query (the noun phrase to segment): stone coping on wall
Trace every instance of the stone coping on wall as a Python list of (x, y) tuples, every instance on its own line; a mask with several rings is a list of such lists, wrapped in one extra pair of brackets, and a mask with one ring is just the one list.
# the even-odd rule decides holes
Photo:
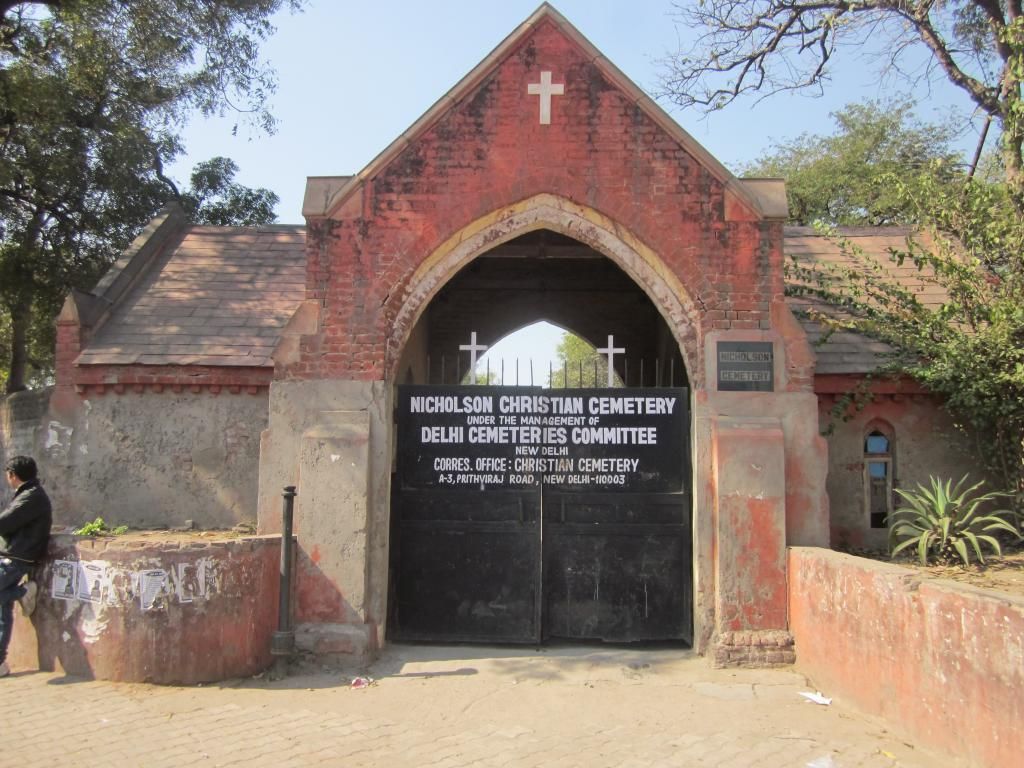
[(167, 529), (145, 530), (132, 530), (120, 535), (104, 534), (91, 536), (71, 534), (70, 529), (60, 530), (55, 528), (51, 535), (50, 548), (51, 559), (55, 549), (62, 549), (69, 546), (75, 546), (81, 549), (101, 551), (126, 551), (144, 549), (152, 547), (170, 550), (185, 548), (203, 548), (217, 546), (244, 550), (269, 543), (279, 547), (281, 534), (257, 534), (241, 533), (231, 530), (180, 530)]
[(826, 696), (835, 697), (888, 721), (893, 729), (979, 766), (1007, 766), (1019, 763), (1024, 701), (1024, 597), (928, 576), (916, 570), (818, 548), (793, 547), (788, 551), (790, 627), (796, 643), (797, 665)]
[(52, 535), (47, 559), (35, 576), (39, 589), (38, 607), (30, 619), (17, 614), (10, 657), (13, 668), (61, 669), (71, 675), (104, 680), (182, 684), (216, 681), (259, 673), (271, 664), (270, 641), (277, 624), (281, 535), (236, 535), (226, 532), (186, 532), (156, 531), (93, 537), (60, 534)]

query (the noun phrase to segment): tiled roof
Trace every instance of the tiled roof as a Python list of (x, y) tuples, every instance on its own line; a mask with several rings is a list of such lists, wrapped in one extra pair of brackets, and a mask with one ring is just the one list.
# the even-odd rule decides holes
[[(870, 371), (877, 367), (880, 355), (892, 350), (889, 346), (855, 333), (837, 332), (820, 344), (824, 331), (822, 325), (807, 318), (803, 311), (811, 307), (829, 313), (830, 308), (804, 297), (788, 297), (787, 302), (797, 315), (815, 348), (817, 359), (816, 373), (820, 375), (862, 373)], [(915, 232), (910, 227), (865, 228), (842, 228), (836, 233), (848, 241), (851, 247), (859, 249), (879, 262), (893, 279), (905, 288), (917, 293), (919, 299), (925, 306), (934, 307), (941, 306), (948, 298), (946, 292), (923, 279), (922, 274), (909, 259), (900, 267), (889, 259), (890, 249), (906, 250), (907, 240)], [(851, 257), (841, 251), (839, 245), (831, 239), (821, 236), (813, 227), (785, 227), (784, 250), (787, 260), (794, 259), (804, 267), (814, 263), (841, 267), (854, 265)]]
[(303, 226), (232, 227), (188, 226), (176, 245), (172, 245), (117, 305), (77, 359), (78, 364), (186, 365), (272, 367), (270, 356), (283, 327), (305, 295), (305, 235)]
[[(305, 296), (305, 228), (297, 225), (252, 228), (189, 226), (117, 305), (79, 356), (78, 364), (272, 367), (271, 354), (283, 328)], [(856, 334), (840, 332), (816, 348), (818, 374), (864, 373), (873, 369), (887, 346)], [(849, 263), (836, 244), (808, 227), (786, 227), (784, 247), (786, 258), (796, 258), (798, 262)], [(894, 228), (843, 229), (840, 233), (853, 244), (884, 261), (890, 248), (904, 248), (910, 229)], [(924, 281), (910, 262), (902, 267), (892, 266), (891, 272), (903, 285), (919, 291), (925, 305), (940, 306), (946, 295)], [(812, 344), (821, 340), (823, 328), (799, 313), (811, 303), (805, 298), (789, 297), (789, 305), (797, 312)]]

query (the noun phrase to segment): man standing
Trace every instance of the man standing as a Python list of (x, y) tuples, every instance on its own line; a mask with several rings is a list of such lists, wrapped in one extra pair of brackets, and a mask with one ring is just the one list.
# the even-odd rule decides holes
[(52, 508), (49, 498), (39, 483), (37, 465), (31, 457), (18, 455), (11, 458), (5, 466), (6, 480), (15, 493), (11, 502), (0, 514), (0, 678), (10, 674), (6, 659), (13, 627), (13, 605), (16, 600), (26, 598), (23, 604), (28, 614), (34, 606), (36, 584), (30, 581), (25, 587), (20, 585), (21, 579), (45, 556), (52, 523)]

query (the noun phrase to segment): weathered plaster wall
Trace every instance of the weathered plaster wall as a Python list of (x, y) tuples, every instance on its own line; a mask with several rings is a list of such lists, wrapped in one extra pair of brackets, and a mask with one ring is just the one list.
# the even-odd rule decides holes
[[(750, 647), (734, 647), (742, 633), (785, 629), (787, 624), (785, 589), (786, 488), (784, 435), (778, 418), (749, 417), (723, 417), (715, 419), (715, 470), (717, 495), (714, 507), (715, 611), (717, 618), (716, 664), (752, 663)], [(757, 662), (792, 663), (792, 652), (773, 658), (757, 658)]]
[(165, 393), (111, 393), (82, 400), (77, 408), (58, 417), (46, 408), (50, 390), (12, 395), (0, 405), (3, 451), (33, 454), (40, 466), (40, 474), (54, 503), (56, 523), (73, 526), (100, 516), (107, 521), (139, 528), (183, 525), (188, 519), (201, 528), (226, 528), (256, 517), (259, 437), (267, 422), (267, 391), (256, 394)]
[[(53, 387), (19, 392), (0, 399), (0, 466), (6, 463), (9, 457), (21, 454), (34, 455), (40, 463), (44, 457), (38, 453), (37, 437), (44, 431), (49, 400), (53, 391)], [(5, 484), (0, 489), (0, 498), (4, 498), (8, 490)]]
[(798, 668), (812, 679), (816, 688), (882, 718), (910, 736), (979, 765), (1000, 768), (1020, 763), (1024, 710), (1024, 598), (925, 577), (908, 569), (820, 549), (794, 548), (789, 551), (789, 590), (790, 628), (796, 640)]
[(29, 620), (17, 611), (10, 660), (14, 669), (61, 669), (69, 674), (104, 680), (174, 684), (194, 684), (256, 674), (271, 664), (270, 640), (277, 627), (280, 536), (204, 540), (197, 537), (176, 539), (135, 537), (94, 539), (62, 535), (52, 538), (48, 560), (36, 577), (40, 592), (36, 610)]
[[(716, 343), (721, 339), (773, 342), (775, 393), (717, 392), (714, 387), (695, 393), (693, 457), (695, 513), (695, 631), (699, 651), (709, 647), (714, 633), (714, 653), (718, 663), (739, 664), (785, 663), (791, 656), (791, 643), (779, 605), (783, 594), (757, 579), (768, 572), (742, 566), (746, 554), (737, 542), (747, 542), (760, 551), (749, 554), (768, 567), (773, 557), (781, 561), (785, 545), (828, 545), (829, 501), (825, 488), (828, 448), (819, 431), (816, 397), (805, 389), (813, 374), (813, 354), (792, 315), (782, 306), (773, 313), (778, 331), (713, 331), (706, 336), (705, 382), (717, 382)], [(729, 440), (722, 444), (722, 428), (750, 421), (768, 420), (782, 437), (773, 441), (765, 462), (748, 461), (743, 465), (743, 441)], [(730, 621), (729, 613), (740, 608), (730, 602), (766, 591), (774, 595), (775, 605), (764, 609), (762, 624)], [(743, 504), (755, 505), (781, 493), (784, 498), (783, 517), (762, 511), (762, 515), (744, 514)], [(765, 470), (776, 458), (775, 450), (782, 450), (783, 469)], [(766, 550), (768, 541), (774, 542), (776, 555)], [(732, 563), (723, 559), (723, 552), (733, 552)], [(715, 602), (728, 610), (715, 610)], [(775, 576), (784, 579), (784, 569)]]
[(271, 385), (269, 427), (262, 435), (259, 510), (259, 532), (280, 532), (282, 487), (294, 484), (299, 489), (295, 505), (295, 531), (298, 541), (296, 599), (297, 642), (302, 649), (322, 653), (348, 652), (360, 654), (379, 646), (386, 615), (391, 455), (391, 393), (382, 382), (334, 381), (299, 382), (287, 381)]
[(893, 435), (894, 487), (913, 488), (919, 483), (928, 484), (929, 474), (958, 481), (966, 472), (979, 481), (985, 476), (970, 441), (953, 427), (949, 416), (934, 398), (924, 395), (880, 395), (849, 421), (831, 418), (830, 410), (834, 402), (832, 397), (821, 398), (820, 421), (823, 428), (832, 424), (832, 433), (827, 436), (829, 462), (827, 488), (831, 504), (831, 545), (837, 547), (886, 548), (888, 541), (888, 529), (871, 527), (865, 505), (864, 464), (864, 438), (879, 423), (891, 426)]
[[(716, 663), (733, 665), (789, 663), (792, 659), (791, 640), (786, 632), (784, 546), (789, 545), (828, 545), (829, 500), (825, 492), (826, 448), (818, 430), (813, 395), (804, 393), (754, 394), (750, 393), (700, 392), (696, 398), (694, 426), (695, 570), (695, 629), (697, 650), (713, 649)], [(749, 450), (755, 445), (762, 449), (759, 453)]]

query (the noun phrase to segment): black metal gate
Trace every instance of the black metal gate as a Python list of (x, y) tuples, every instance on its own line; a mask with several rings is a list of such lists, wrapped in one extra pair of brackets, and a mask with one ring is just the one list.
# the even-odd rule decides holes
[(692, 642), (692, 585), (687, 392), (682, 389), (613, 389), (551, 390), (503, 387), (409, 387), (399, 388), (397, 461), (392, 491), (392, 517), (389, 637), (410, 641), (538, 642), (551, 637), (610, 641), (677, 640)]

